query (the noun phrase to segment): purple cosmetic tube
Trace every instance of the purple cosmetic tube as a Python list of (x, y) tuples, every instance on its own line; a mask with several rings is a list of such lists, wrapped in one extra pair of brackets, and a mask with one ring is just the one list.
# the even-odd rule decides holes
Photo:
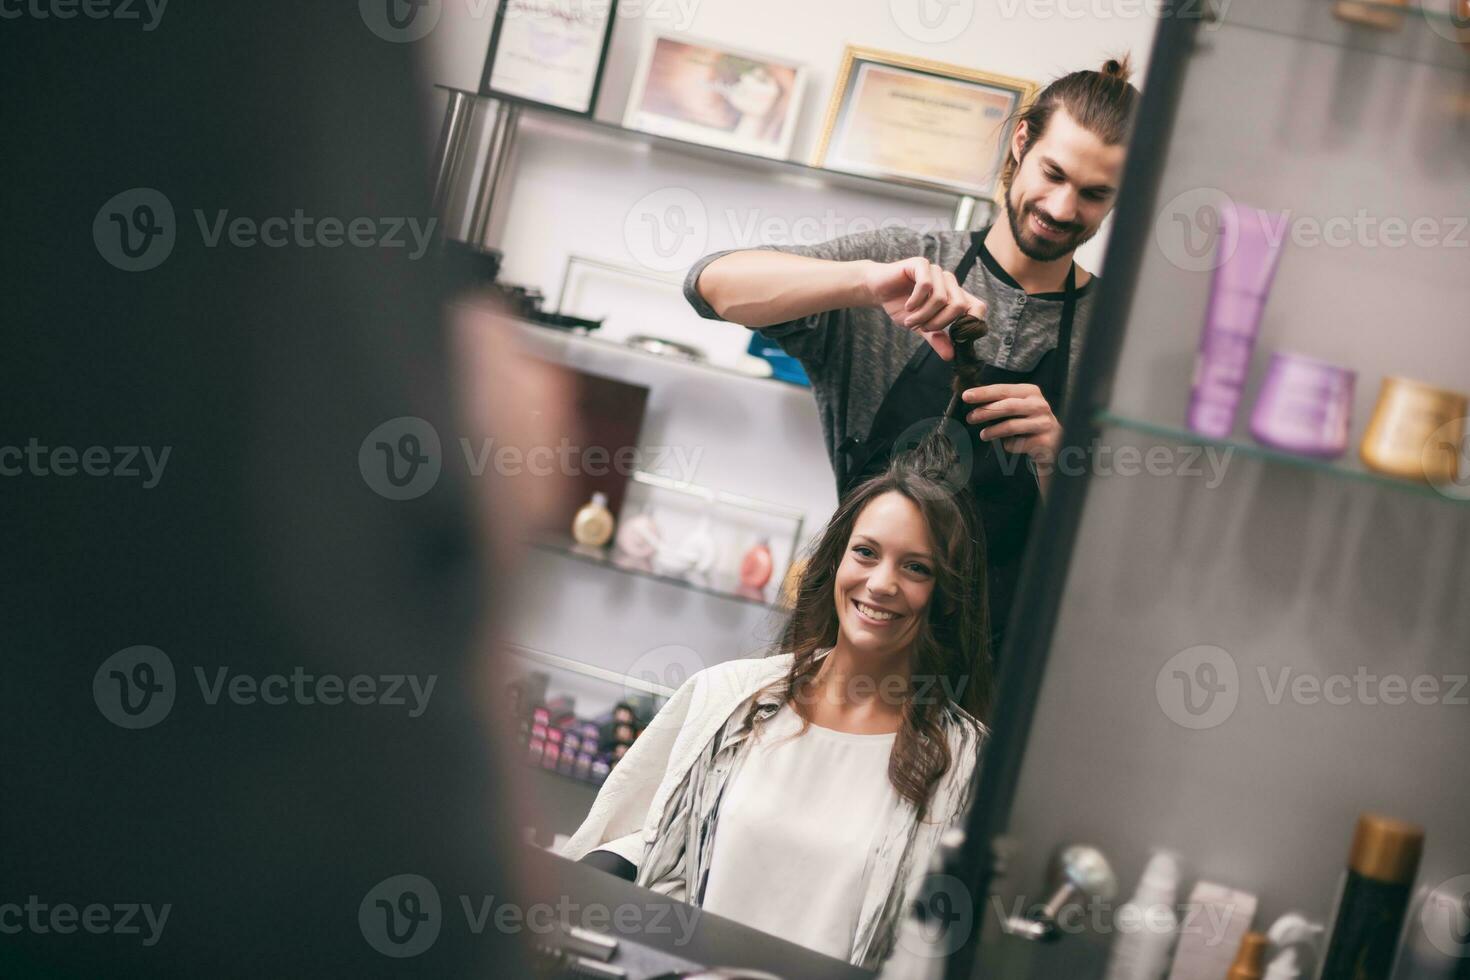
[(1209, 438), (1226, 439), (1232, 434), (1267, 296), (1279, 262), (1283, 239), (1272, 235), (1272, 229), (1282, 229), (1284, 216), (1228, 203), (1220, 208), (1221, 232), (1219, 247), (1224, 252), (1234, 243), (1233, 252), (1221, 256), (1214, 273), (1208, 316), (1199, 350), (1188, 416), (1189, 429)]

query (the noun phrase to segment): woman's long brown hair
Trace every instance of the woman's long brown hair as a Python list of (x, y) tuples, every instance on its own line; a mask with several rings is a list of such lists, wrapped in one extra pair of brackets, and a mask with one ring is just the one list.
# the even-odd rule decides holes
[[(821, 665), (815, 654), (836, 645), (840, 628), (835, 601), (835, 579), (858, 517), (870, 502), (887, 493), (899, 493), (918, 506), (936, 547), (935, 587), (912, 648), (910, 687), (904, 699), (903, 721), (890, 756), (888, 776), (896, 791), (915, 806), (922, 820), (932, 789), (953, 763), (941, 718), (956, 705), (981, 722), (987, 717), (991, 692), (991, 676), (984, 531), (967, 486), (952, 479), (958, 455), (940, 429), (911, 450), (896, 457), (886, 471), (858, 486), (844, 500), (807, 556), (807, 564), (797, 587), (794, 607), (784, 631), (780, 650), (794, 654), (792, 667), (781, 683), (807, 729), (811, 722), (800, 706)], [(759, 727), (754, 701), (746, 717), (747, 727)]]

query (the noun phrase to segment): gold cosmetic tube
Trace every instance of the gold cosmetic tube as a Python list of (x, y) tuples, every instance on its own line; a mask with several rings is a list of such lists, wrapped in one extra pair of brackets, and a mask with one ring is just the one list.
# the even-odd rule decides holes
[(1401, 478), (1442, 484), (1454, 481), (1458, 474), (1460, 441), (1465, 435), (1467, 396), (1408, 379), (1390, 377), (1383, 380), (1378, 403), (1360, 448), (1362, 461), (1372, 470)]
[(1403, 15), (1392, 7), (1408, 8), (1408, 0), (1373, 0), (1373, 2), (1354, 2), (1354, 0), (1339, 0), (1334, 6), (1334, 13), (1339, 19), (1387, 31), (1396, 31), (1403, 27)]

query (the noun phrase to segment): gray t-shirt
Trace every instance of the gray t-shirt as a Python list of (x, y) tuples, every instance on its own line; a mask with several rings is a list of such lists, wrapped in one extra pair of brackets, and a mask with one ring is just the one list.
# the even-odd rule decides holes
[[(867, 439), (882, 400), (916, 350), (926, 343), (920, 336), (893, 323), (881, 307), (838, 309), (763, 328), (760, 332), (801, 362), (812, 382), (828, 453), (835, 469), (837, 448), (850, 436)], [(981, 360), (1002, 369), (1020, 372), (1031, 371), (1058, 342), (1063, 301), (1062, 293), (1027, 295), (984, 249), (962, 287), (988, 304), (988, 334), (976, 346)], [(921, 255), (953, 272), (970, 248), (971, 232), (951, 231), (924, 233), (908, 230), (883, 230), (835, 239), (813, 247), (765, 247), (770, 250), (830, 260), (895, 262)], [(1078, 290), (1067, 398), (1071, 397), (1082, 343), (1096, 298), (1095, 278)], [(685, 296), (702, 318), (721, 319), (696, 288), (700, 275), (709, 264), (729, 252), (717, 252), (698, 261), (685, 280)]]

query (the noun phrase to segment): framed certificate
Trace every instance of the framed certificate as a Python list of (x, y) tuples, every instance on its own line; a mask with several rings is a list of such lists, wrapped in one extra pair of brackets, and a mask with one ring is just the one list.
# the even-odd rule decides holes
[(652, 36), (643, 53), (624, 121), (627, 128), (782, 160), (789, 156), (806, 81), (806, 70), (796, 63), (683, 36)]
[(503, 100), (547, 106), (590, 117), (598, 96), (617, 8), (617, 0), (589, 4), (583, 0), (500, 0), (481, 83), (480, 95)]
[(995, 196), (1016, 114), (1037, 93), (1035, 82), (849, 45), (836, 84), (813, 165), (829, 169), (938, 188), (979, 199)]

